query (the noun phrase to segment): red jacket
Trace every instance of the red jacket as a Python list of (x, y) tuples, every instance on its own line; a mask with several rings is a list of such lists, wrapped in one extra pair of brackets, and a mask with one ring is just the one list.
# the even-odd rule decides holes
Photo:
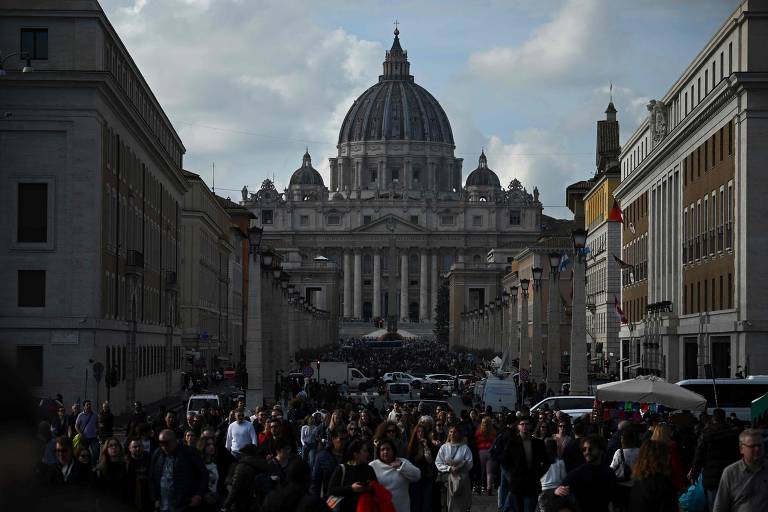
[(370, 485), (373, 491), (372, 493), (366, 492), (361, 494), (358, 500), (356, 512), (396, 512), (392, 502), (392, 495), (389, 491), (376, 481), (371, 481)]
[(495, 433), (491, 431), (487, 431), (485, 437), (481, 432), (479, 428), (475, 435), (476, 444), (478, 451), (483, 450), (489, 450), (493, 444), (495, 437)]

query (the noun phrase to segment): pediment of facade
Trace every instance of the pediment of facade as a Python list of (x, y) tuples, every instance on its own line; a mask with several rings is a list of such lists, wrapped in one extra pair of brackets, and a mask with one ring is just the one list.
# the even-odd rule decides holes
[(416, 234), (429, 232), (429, 230), (422, 226), (414, 224), (404, 219), (392, 214), (388, 214), (381, 218), (375, 220), (368, 224), (360, 226), (351, 232), (371, 234), (381, 233), (381, 235), (394, 233), (399, 234), (407, 234), (411, 233)]

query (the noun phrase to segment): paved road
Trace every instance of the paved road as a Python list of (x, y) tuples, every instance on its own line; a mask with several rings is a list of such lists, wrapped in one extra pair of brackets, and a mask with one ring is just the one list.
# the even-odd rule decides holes
[(472, 512), (497, 512), (497, 496), (480, 496), (474, 495), (472, 502)]

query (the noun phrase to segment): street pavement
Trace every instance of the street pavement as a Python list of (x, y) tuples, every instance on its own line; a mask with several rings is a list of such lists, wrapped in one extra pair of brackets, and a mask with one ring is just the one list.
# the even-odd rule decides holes
[(497, 512), (497, 496), (481, 496), (473, 495), (472, 504), (471, 508), (472, 512)]

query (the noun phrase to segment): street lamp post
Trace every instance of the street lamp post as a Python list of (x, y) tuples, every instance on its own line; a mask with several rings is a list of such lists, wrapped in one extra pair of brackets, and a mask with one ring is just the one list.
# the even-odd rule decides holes
[(532, 268), (532, 274), (534, 289), (532, 319), (531, 367), (531, 380), (537, 384), (543, 381), (542, 347), (541, 318), (541, 283), (543, 271), (539, 266)]
[(548, 310), (548, 322), (547, 365), (547, 390), (557, 391), (560, 386), (559, 370), (560, 366), (560, 309), (558, 301), (560, 297), (559, 284), (559, 273), (562, 257), (560, 252), (549, 252), (550, 276)]
[(587, 350), (586, 343), (586, 320), (585, 297), (585, 261), (583, 250), (586, 246), (587, 230), (577, 229), (572, 232), (573, 245), (576, 257), (573, 272), (572, 326), (571, 333), (570, 392), (574, 395), (582, 395), (587, 394), (588, 386), (587, 363), (585, 355)]

